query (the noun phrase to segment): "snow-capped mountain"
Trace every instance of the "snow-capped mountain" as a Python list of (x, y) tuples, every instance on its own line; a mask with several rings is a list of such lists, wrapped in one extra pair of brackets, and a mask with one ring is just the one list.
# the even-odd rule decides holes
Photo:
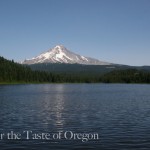
[(68, 49), (61, 45), (59, 45), (55, 46), (55, 47), (51, 49), (46, 52), (40, 54), (39, 56), (31, 58), (32, 59), (27, 59), (22, 62), (22, 64), (29, 64), (46, 63), (59, 63), (76, 64), (74, 63), (78, 64), (93, 65), (109, 65), (111, 64), (106, 62), (100, 61), (98, 60), (93, 58), (81, 56), (70, 51)]

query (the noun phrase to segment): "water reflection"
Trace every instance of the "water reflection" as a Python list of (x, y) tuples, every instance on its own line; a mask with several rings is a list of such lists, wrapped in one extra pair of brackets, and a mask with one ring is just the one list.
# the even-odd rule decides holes
[(55, 100), (55, 104), (56, 104), (53, 110), (55, 114), (56, 120), (55, 125), (61, 130), (63, 127), (65, 119), (63, 117), (63, 112), (65, 108), (64, 109), (65, 105), (65, 101), (66, 103), (64, 96), (64, 94), (63, 94), (65, 90), (65, 86), (63, 84), (59, 84), (61, 85), (55, 86), (55, 88), (56, 92), (54, 100)]
[(63, 84), (53, 85), (53, 83), (50, 87), (50, 85), (46, 85), (41, 89), (43, 94), (38, 97), (38, 99), (41, 99), (37, 101), (38, 103), (36, 104), (40, 106), (40, 109), (38, 114), (37, 114), (39, 118), (40, 118), (43, 123), (45, 127), (45, 128), (49, 128), (49, 126), (53, 126), (53, 128), (58, 128), (56, 129), (62, 130), (64, 124), (65, 118), (64, 120), (63, 114), (65, 107), (65, 98), (63, 92), (64, 94), (65, 86)]

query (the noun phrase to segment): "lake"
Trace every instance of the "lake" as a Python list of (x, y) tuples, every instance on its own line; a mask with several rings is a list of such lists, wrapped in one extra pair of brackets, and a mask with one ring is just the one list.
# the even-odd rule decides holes
[(142, 84), (29, 84), (25, 85), (0, 85), (0, 150), (15, 150), (20, 149), (25, 150), (47, 150), (51, 149), (55, 150), (59, 149), (70, 150), (82, 149), (123, 150), (146, 150), (150, 150), (150, 85)]

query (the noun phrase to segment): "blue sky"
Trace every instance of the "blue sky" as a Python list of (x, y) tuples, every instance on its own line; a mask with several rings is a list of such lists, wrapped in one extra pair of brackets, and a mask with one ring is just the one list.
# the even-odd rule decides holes
[(96, 58), (102, 60), (115, 63), (133, 65), (150, 65), (150, 0), (0, 0), (0, 55), (1, 55), (8, 59), (13, 59), (16, 61), (24, 60), (26, 58), (30, 58), (39, 54), (44, 51), (46, 51), (58, 44), (62, 44), (74, 52), (82, 55)]

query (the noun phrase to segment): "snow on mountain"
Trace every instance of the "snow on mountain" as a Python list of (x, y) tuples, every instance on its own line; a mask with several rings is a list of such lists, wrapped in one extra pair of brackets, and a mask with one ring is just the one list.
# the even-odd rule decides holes
[(70, 51), (68, 49), (61, 45), (58, 45), (53, 48), (49, 50), (48, 51), (43, 53), (38, 56), (34, 57), (30, 59), (27, 59), (22, 62), (22, 64), (29, 64), (46, 63), (62, 63), (73, 64), (77, 64), (94, 65), (111, 65), (110, 63), (104, 62), (93, 58), (81, 56)]

